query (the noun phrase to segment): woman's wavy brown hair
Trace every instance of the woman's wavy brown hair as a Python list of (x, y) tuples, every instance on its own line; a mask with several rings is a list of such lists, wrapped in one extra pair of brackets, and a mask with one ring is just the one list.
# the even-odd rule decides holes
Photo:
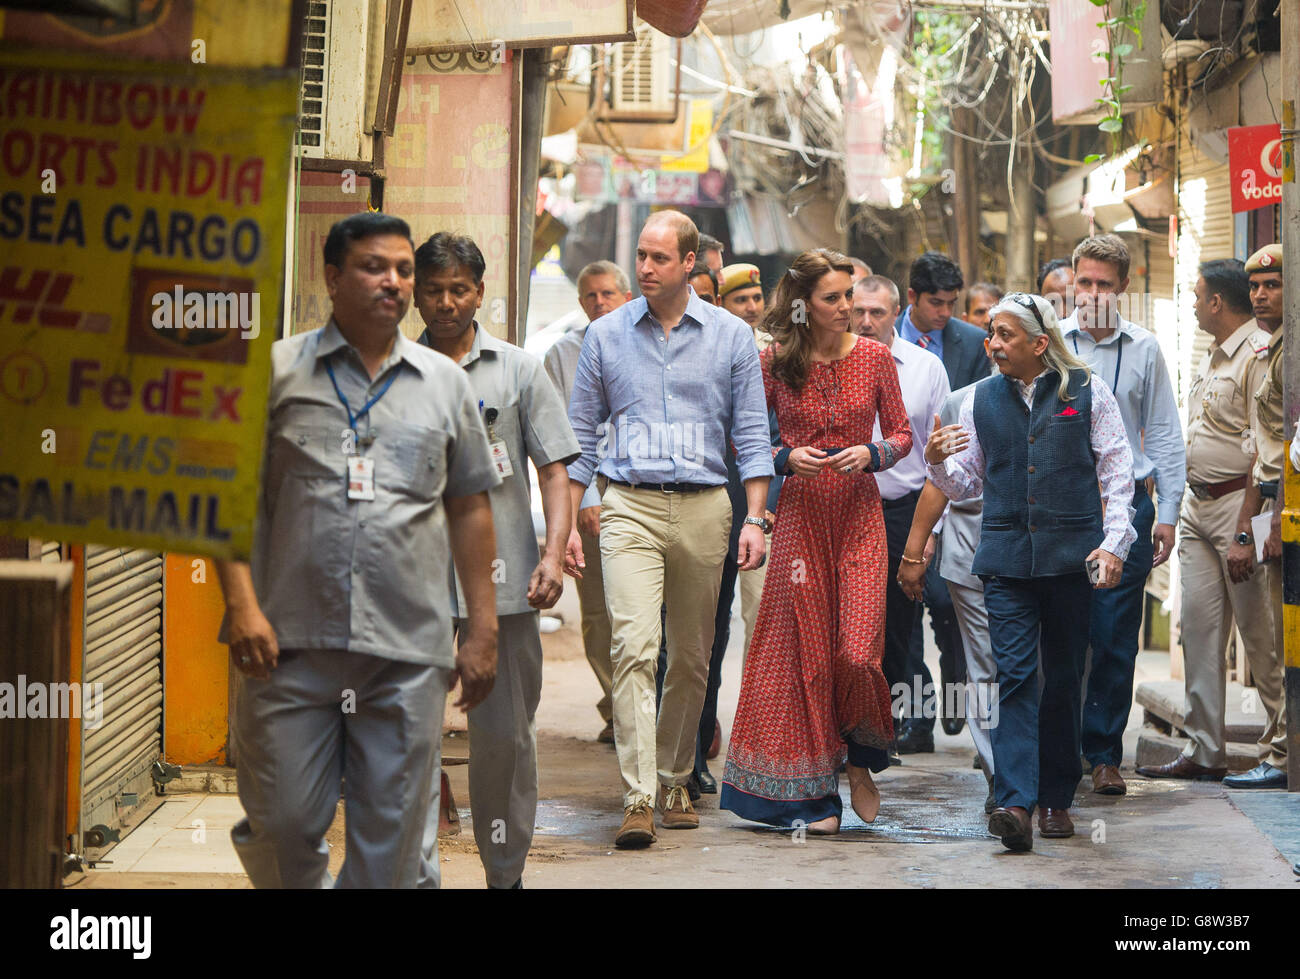
[(852, 275), (854, 269), (848, 257), (831, 249), (819, 248), (800, 253), (779, 281), (759, 328), (773, 336), (774, 348), (770, 368), (772, 375), (796, 392), (801, 391), (807, 381), (811, 354), (811, 325), (809, 319), (812, 294), (818, 281), (826, 274), (837, 271)]

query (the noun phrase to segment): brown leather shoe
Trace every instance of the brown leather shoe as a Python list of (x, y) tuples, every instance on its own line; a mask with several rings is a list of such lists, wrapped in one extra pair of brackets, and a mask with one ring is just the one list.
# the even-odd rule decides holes
[(648, 802), (643, 802), (626, 808), (622, 825), (616, 837), (615, 844), (618, 848), (643, 848), (656, 840), (652, 810)]
[(714, 760), (720, 753), (722, 730), (721, 732), (720, 722), (715, 720), (715, 725), (713, 737), (706, 753), (706, 760)]
[(699, 825), (699, 815), (694, 809), (685, 786), (678, 785), (661, 789), (662, 805), (662, 824), (665, 829), (696, 829)]
[(1006, 848), (1014, 852), (1026, 852), (1032, 849), (1033, 834), (1030, 816), (1026, 809), (1018, 807), (997, 807), (990, 816), (987, 830), (993, 835), (999, 837)]
[(1141, 766), (1136, 769), (1137, 774), (1147, 778), (1169, 778), (1202, 781), (1219, 781), (1226, 775), (1226, 768), (1208, 768), (1192, 762), (1184, 755), (1180, 754), (1174, 762), (1159, 766)]
[(1126, 795), (1126, 784), (1119, 772), (1117, 766), (1101, 764), (1092, 769), (1093, 792), (1098, 794), (1107, 795)]
[(1038, 814), (1038, 822), (1040, 835), (1045, 838), (1068, 838), (1073, 836), (1075, 831), (1073, 822), (1070, 818), (1068, 809), (1056, 809), (1040, 806)]

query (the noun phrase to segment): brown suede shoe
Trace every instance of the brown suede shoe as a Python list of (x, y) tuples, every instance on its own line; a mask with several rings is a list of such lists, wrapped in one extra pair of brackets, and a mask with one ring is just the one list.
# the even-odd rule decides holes
[(656, 841), (652, 809), (647, 801), (625, 808), (624, 820), (615, 840), (615, 845), (619, 848), (631, 849), (644, 847)]
[(1095, 794), (1110, 795), (1126, 795), (1126, 783), (1120, 775), (1117, 766), (1102, 764), (1095, 767), (1092, 771), (1093, 790)]
[(699, 815), (694, 809), (685, 786), (673, 786), (661, 789), (662, 807), (662, 824), (665, 829), (694, 829), (699, 827)]
[(990, 816), (987, 830), (993, 835), (999, 837), (1006, 848), (1014, 852), (1026, 852), (1032, 849), (1033, 834), (1031, 821), (1027, 810), (1019, 806), (1007, 808), (1003, 807), (996, 808)]
[(1208, 768), (1192, 762), (1184, 755), (1180, 754), (1174, 762), (1159, 766), (1143, 766), (1136, 769), (1137, 774), (1147, 778), (1169, 778), (1202, 781), (1219, 781), (1226, 775), (1226, 768)]
[(1038, 822), (1040, 835), (1045, 838), (1068, 838), (1074, 835), (1075, 830), (1067, 809), (1054, 809), (1046, 807), (1040, 807), (1038, 814)]

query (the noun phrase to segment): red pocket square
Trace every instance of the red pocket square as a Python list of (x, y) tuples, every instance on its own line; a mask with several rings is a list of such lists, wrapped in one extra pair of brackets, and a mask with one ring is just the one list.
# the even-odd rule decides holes
[(1055, 417), (1070, 417), (1079, 415), (1079, 412), (1071, 407), (1067, 407)]

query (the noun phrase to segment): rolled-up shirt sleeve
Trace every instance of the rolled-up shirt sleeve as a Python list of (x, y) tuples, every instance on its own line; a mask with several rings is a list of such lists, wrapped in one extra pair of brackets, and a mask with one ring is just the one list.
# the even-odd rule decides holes
[(589, 327), (578, 360), (568, 414), (570, 423), (579, 445), (580, 456), (567, 466), (570, 479), (589, 487), (599, 463), (597, 452), (599, 427), (608, 421), (610, 412), (602, 380), (600, 333)]
[(1107, 384), (1094, 374), (1093, 379), (1090, 443), (1097, 464), (1097, 472), (1104, 508), (1103, 525), (1104, 537), (1100, 547), (1124, 561), (1137, 536), (1132, 524), (1133, 510), (1131, 506), (1134, 490), (1134, 474), (1132, 453), (1118, 405)]
[(771, 478), (774, 474), (771, 432), (764, 388), (764, 381), (757, 348), (748, 329), (734, 331), (731, 378), (732, 392), (732, 427), (730, 438), (736, 452), (738, 470), (742, 481), (754, 478)]
[(966, 449), (936, 465), (927, 464), (927, 473), (932, 482), (951, 500), (959, 501), (976, 498), (982, 494), (982, 482), (985, 471), (985, 457), (975, 429), (973, 418), (973, 400), (973, 389), (963, 401), (958, 422), (971, 437)]

